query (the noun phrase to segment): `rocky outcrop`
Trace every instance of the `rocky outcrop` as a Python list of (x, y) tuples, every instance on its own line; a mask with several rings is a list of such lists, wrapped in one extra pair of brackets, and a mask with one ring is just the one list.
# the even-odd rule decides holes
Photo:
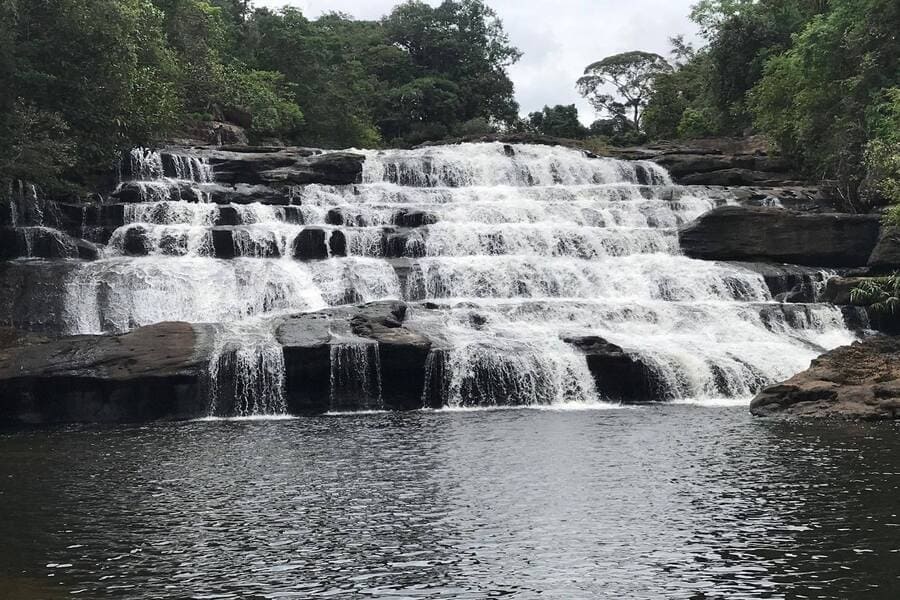
[(212, 167), (216, 181), (226, 184), (242, 184), (279, 186), (313, 184), (340, 185), (358, 183), (361, 178), (364, 156), (346, 152), (324, 152), (310, 148), (225, 147), (216, 149), (202, 148), (193, 150), (197, 155), (206, 158)]
[(641, 358), (598, 336), (569, 336), (562, 339), (585, 355), (588, 367), (594, 378), (598, 392), (604, 400), (632, 404), (659, 401), (661, 392), (666, 391), (656, 374)]
[(882, 230), (876, 245), (871, 254), (868, 262), (868, 266), (873, 272), (882, 273), (890, 273), (900, 269), (900, 228), (896, 227), (884, 227)]
[(880, 217), (876, 215), (855, 215), (838, 213), (808, 214), (772, 208), (725, 206), (710, 211), (679, 232), (680, 243), (685, 254), (694, 258), (715, 260), (780, 262), (811, 266), (836, 267), (857, 267), (866, 265), (879, 237)]
[(212, 349), (213, 336), (209, 327), (184, 323), (161, 323), (119, 336), (78, 336), (49, 341), (7, 330), (0, 356), (0, 423), (33, 424), (79, 422), (140, 422), (161, 419), (191, 418), (203, 414), (208, 402), (203, 391), (203, 379)]
[[(0, 424), (33, 424), (79, 422), (139, 422), (166, 419), (186, 419), (206, 416), (210, 410), (209, 389), (210, 364), (223, 350), (217, 343), (216, 326), (181, 323), (161, 323), (116, 336), (79, 336), (51, 339), (9, 328), (0, 328)], [(380, 397), (379, 409), (404, 410), (422, 408), (426, 363), (432, 344), (430, 338), (405, 326), (407, 306), (401, 301), (385, 301), (274, 318), (272, 325), (284, 355), (286, 401), (291, 414), (319, 413), (342, 408), (359, 409), (363, 399), (353, 396), (337, 404), (335, 381), (360, 369), (371, 371), (372, 393)], [(346, 363), (335, 362), (341, 351), (358, 346), (364, 348), (363, 361)], [(233, 382), (221, 378), (235, 376), (232, 371), (218, 372), (218, 385), (224, 389), (234, 388)]]
[(74, 237), (55, 229), (47, 227), (0, 227), (0, 260), (7, 260), (17, 258), (78, 258), (93, 260), (99, 257), (99, 248), (90, 242)]
[(276, 329), (276, 336), (284, 351), (287, 385), (286, 395), (290, 412), (298, 414), (324, 412), (332, 409), (332, 356), (340, 347), (376, 344), (384, 408), (402, 410), (421, 408), (424, 385), (425, 364), (431, 347), (431, 341), (426, 337), (403, 326), (407, 309), (404, 303), (397, 301), (387, 301), (352, 307), (342, 307), (288, 317), (283, 319)]
[(758, 416), (781, 417), (835, 417), (868, 420), (900, 418), (900, 337), (879, 336), (833, 350), (812, 361), (810, 368), (785, 382), (764, 389), (751, 403), (751, 413)]

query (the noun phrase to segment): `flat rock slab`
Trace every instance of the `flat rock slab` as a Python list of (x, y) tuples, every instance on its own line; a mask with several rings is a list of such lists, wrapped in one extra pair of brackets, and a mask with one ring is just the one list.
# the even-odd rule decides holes
[(810, 368), (782, 383), (765, 388), (751, 403), (750, 412), (756, 416), (810, 418), (833, 417), (870, 420), (894, 419), (900, 417), (900, 336), (877, 336), (833, 350), (812, 361)]
[(725, 206), (710, 211), (679, 231), (679, 240), (685, 255), (695, 258), (710, 260), (779, 262), (810, 266), (831, 267), (859, 267), (866, 266), (879, 238), (881, 228), (879, 215), (855, 215), (840, 213), (807, 214), (776, 208)]
[(0, 350), (0, 423), (125, 422), (140, 422), (166, 418), (191, 418), (202, 414), (206, 401), (203, 386), (206, 369), (212, 354), (214, 337), (211, 327), (184, 323), (161, 323), (118, 336), (77, 336), (45, 341), (30, 335), (15, 335), (14, 342)]

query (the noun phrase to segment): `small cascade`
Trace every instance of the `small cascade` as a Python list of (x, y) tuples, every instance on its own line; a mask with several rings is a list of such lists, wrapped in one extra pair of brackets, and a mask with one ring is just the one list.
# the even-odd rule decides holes
[(283, 350), (272, 334), (263, 327), (246, 324), (242, 326), (231, 326), (219, 331), (216, 350), (209, 367), (210, 416), (235, 417), (287, 415), (287, 406), (285, 398), (285, 367)]
[(121, 197), (136, 196), (136, 200), (143, 203), (156, 203), (170, 201), (209, 202), (207, 186), (213, 182), (213, 171), (209, 164), (202, 158), (185, 154), (140, 148), (136, 148), (131, 150), (121, 163), (119, 175), (120, 183), (114, 195)]
[(378, 342), (364, 341), (335, 342), (330, 347), (330, 410), (336, 412), (351, 410), (382, 410), (384, 406), (382, 394), (381, 368)]

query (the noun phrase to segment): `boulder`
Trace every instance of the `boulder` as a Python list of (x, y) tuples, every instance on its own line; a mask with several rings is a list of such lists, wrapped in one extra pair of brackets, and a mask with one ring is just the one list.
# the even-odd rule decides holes
[(48, 341), (26, 335), (6, 335), (14, 339), (0, 350), (0, 423), (29, 424), (83, 422), (140, 422), (163, 419), (183, 419), (204, 416), (209, 405), (202, 386), (213, 347), (213, 333), (210, 327), (183, 323), (162, 323), (117, 336), (78, 336)]
[(783, 383), (768, 387), (758, 394), (751, 403), (750, 412), (757, 416), (780, 417), (834, 417), (871, 420), (897, 418), (900, 414), (900, 337), (877, 336), (831, 351), (812, 361), (810, 368)]
[(876, 215), (855, 215), (838, 213), (808, 214), (774, 208), (725, 206), (715, 209), (703, 215), (693, 223), (679, 231), (680, 243), (685, 254), (694, 258), (713, 260), (780, 262), (811, 266), (832, 267), (857, 267), (866, 265), (878, 239), (881, 219)]
[(889, 273), (900, 269), (900, 228), (896, 227), (884, 227), (872, 253), (868, 262), (868, 267), (873, 271), (884, 273)]
[(588, 367), (594, 379), (598, 391), (605, 400), (630, 404), (651, 402), (659, 399), (661, 393), (665, 392), (665, 387), (654, 370), (647, 365), (641, 358), (630, 353), (621, 347), (611, 343), (599, 336), (568, 336), (561, 339), (585, 355)]
[(347, 255), (347, 244), (345, 235), (339, 230), (327, 230), (317, 227), (306, 227), (298, 234), (293, 243), (293, 257), (302, 260), (318, 260)]

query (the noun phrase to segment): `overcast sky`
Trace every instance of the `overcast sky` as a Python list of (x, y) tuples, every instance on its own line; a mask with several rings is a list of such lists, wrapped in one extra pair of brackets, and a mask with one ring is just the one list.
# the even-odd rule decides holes
[[(522, 114), (541, 109), (545, 105), (577, 103), (582, 122), (589, 123), (595, 119), (594, 111), (576, 92), (574, 86), (585, 66), (608, 55), (629, 50), (653, 51), (667, 56), (669, 50), (668, 37), (682, 33), (689, 39), (696, 40), (696, 27), (686, 18), (695, 0), (486, 0), (501, 18), (512, 42), (524, 52), (524, 57), (510, 70)], [(325, 12), (336, 11), (347, 13), (359, 19), (377, 19), (387, 13), (400, 0), (254, 0), (255, 6), (277, 8), (287, 5), (297, 6), (311, 19)], [(428, 0), (434, 6), (439, 0)]]

